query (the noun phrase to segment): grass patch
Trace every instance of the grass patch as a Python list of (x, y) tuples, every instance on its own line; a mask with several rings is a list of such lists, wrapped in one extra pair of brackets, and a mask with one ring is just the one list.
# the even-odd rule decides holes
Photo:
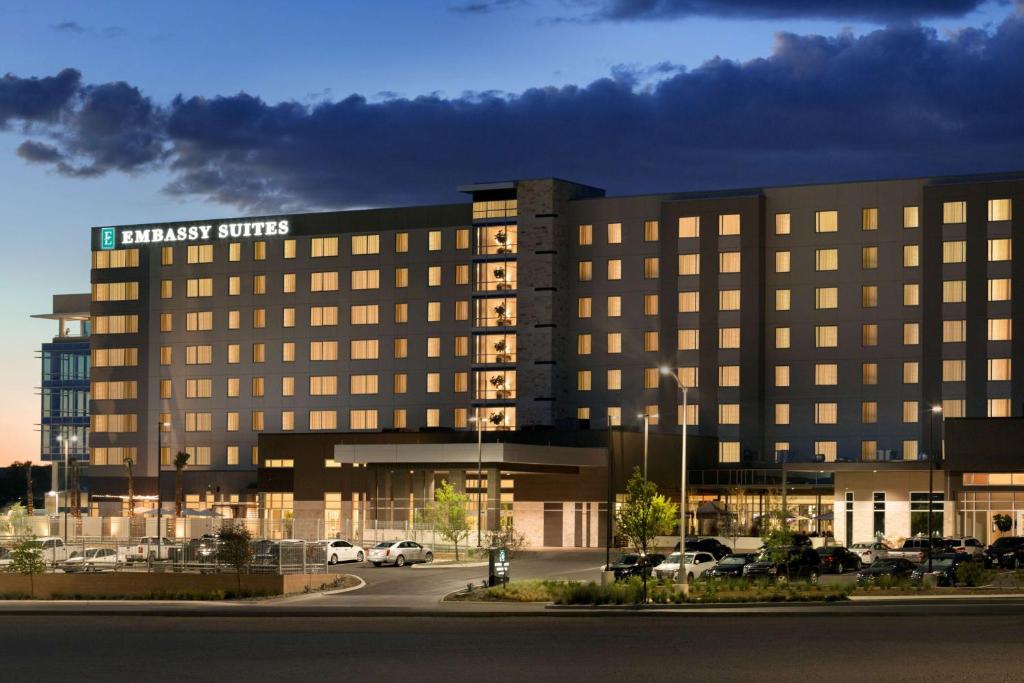
[(230, 590), (184, 590), (152, 591), (147, 593), (135, 595), (113, 594), (59, 593), (54, 593), (51, 598), (55, 600), (157, 600), (184, 601), (214, 601), (258, 598), (277, 597), (281, 594), (271, 591), (249, 590), (243, 589), (242, 591)]

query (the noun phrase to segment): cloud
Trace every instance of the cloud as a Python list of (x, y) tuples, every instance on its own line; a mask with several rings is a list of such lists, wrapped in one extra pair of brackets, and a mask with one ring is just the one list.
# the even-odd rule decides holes
[[(960, 17), (978, 9), (990, 0), (571, 0), (569, 4), (585, 8), (584, 20), (599, 21), (671, 20), (693, 17), (709, 17), (729, 19), (791, 19), (796, 18), (846, 20), (863, 20), (882, 23), (900, 22), (947, 17)], [(1006, 4), (1007, 0), (996, 0), (1001, 4)]]
[(471, 1), (449, 6), (449, 10), (457, 13), (468, 14), (487, 14), (495, 11), (517, 7), (526, 4), (525, 0), (475, 0)]
[[(444, 201), (456, 198), (454, 186), (469, 181), (559, 176), (595, 184), (617, 194), (1019, 169), (1024, 150), (1020, 113), (1024, 105), (1024, 17), (1010, 16), (992, 30), (968, 29), (949, 35), (916, 25), (893, 26), (864, 34), (812, 35), (778, 34), (772, 54), (742, 63), (717, 57), (689, 70), (673, 64), (615, 67), (612, 76), (579, 86), (539, 87), (516, 93), (481, 92), (446, 98), (439, 94), (371, 100), (359, 95), (313, 102), (268, 102), (249, 92), (210, 97), (183, 96), (158, 104), (129, 83), (83, 84), (73, 69), (43, 79), (0, 79), (0, 121), (31, 123), (33, 141), (17, 151), (25, 159), (70, 176), (90, 177), (115, 172), (138, 174), (157, 168), (171, 176), (165, 191), (186, 200), (215, 200), (248, 211), (304, 210)], [(8, 95), (13, 91), (38, 93), (24, 99)]]
[[(59, 32), (81, 34), (92, 33), (95, 29), (84, 26), (78, 22), (73, 20), (65, 20), (51, 26), (52, 29)], [(119, 26), (109, 26), (98, 30), (97, 33), (104, 38), (112, 39), (123, 37), (128, 33), (126, 28)]]
[(50, 26), (54, 30), (60, 32), (79, 33), (83, 33), (88, 30), (76, 21), (66, 20)]

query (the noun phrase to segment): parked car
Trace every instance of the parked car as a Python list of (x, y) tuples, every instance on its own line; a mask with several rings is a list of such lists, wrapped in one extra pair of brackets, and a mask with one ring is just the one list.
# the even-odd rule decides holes
[(780, 562), (773, 559), (774, 551), (770, 549), (765, 549), (756, 561), (745, 566), (743, 570), (743, 576), (750, 578), (771, 578), (780, 581), (787, 581), (791, 579), (806, 579), (812, 583), (816, 583), (821, 572), (821, 561), (817, 551), (807, 545), (793, 546), (783, 549), (786, 559)]
[(931, 575), (935, 580), (937, 586), (954, 586), (957, 582), (957, 568), (964, 562), (975, 561), (979, 562), (983, 561), (979, 556), (966, 553), (942, 553), (931, 556), (931, 572), (929, 569), (927, 560), (912, 571), (911, 579), (918, 583), (923, 582), (926, 576)]
[(890, 557), (877, 560), (871, 565), (862, 569), (857, 574), (857, 584), (862, 585), (874, 583), (881, 577), (886, 576), (896, 579), (906, 579), (910, 577), (917, 565), (906, 558), (900, 557)]
[(665, 555), (654, 553), (643, 556), (633, 553), (625, 553), (617, 560), (608, 565), (607, 570), (614, 572), (615, 581), (624, 580), (634, 576), (651, 576), (655, 567), (665, 562)]
[(143, 537), (129, 547), (126, 555), (128, 562), (143, 562), (153, 560), (161, 560), (170, 559), (172, 555), (172, 547), (178, 545), (173, 541), (166, 537), (161, 538), (153, 537)]
[(1024, 565), (1024, 537), (1014, 536), (1005, 536), (998, 539), (985, 549), (984, 555), (988, 567), (1017, 568)]
[(78, 551), (73, 551), (71, 556), (59, 566), (65, 573), (93, 572), (108, 572), (113, 571), (127, 563), (127, 552), (124, 548), (102, 547), (85, 548), (84, 552)]
[(386, 541), (379, 543), (369, 550), (367, 557), (376, 568), (386, 564), (392, 564), (398, 567), (415, 563), (432, 563), (434, 556), (430, 548), (410, 540), (403, 540), (399, 541)]
[(705, 572), (704, 577), (710, 579), (737, 578), (743, 576), (743, 568), (757, 559), (758, 555), (755, 553), (739, 553), (730, 555), (719, 560), (715, 566), (710, 568)]
[(843, 574), (847, 569), (856, 571), (860, 569), (862, 564), (859, 555), (842, 546), (829, 546), (816, 549), (821, 559), (821, 572), (828, 573)]
[[(724, 544), (716, 538), (710, 537), (705, 538), (695, 538), (686, 540), (686, 548), (687, 552), (707, 552), (711, 554), (718, 560), (732, 553), (732, 549)], [(673, 548), (673, 552), (679, 552), (679, 543), (677, 542)]]
[(37, 544), (38, 543), (42, 550), (42, 558), (45, 563), (50, 564), (59, 563), (68, 559), (68, 552), (63, 539), (64, 538), (52, 536), (35, 539)]
[(319, 541), (324, 546), (328, 564), (336, 564), (340, 562), (363, 562), (365, 559), (365, 550), (361, 547), (353, 544), (346, 540), (334, 539)]
[(948, 542), (953, 553), (964, 553), (970, 555), (979, 555), (983, 554), (985, 547), (978, 538), (970, 537), (954, 537), (942, 539)]
[[(252, 564), (255, 570), (275, 571), (279, 568), (287, 568), (292, 569), (304, 567), (304, 554), (307, 550), (307, 544), (299, 539), (282, 539), (278, 540), (262, 540), (254, 543)], [(306, 564), (312, 564), (311, 558), (305, 557)], [(323, 563), (323, 557), (319, 561)]]
[(169, 552), (169, 557), (176, 563), (192, 565), (197, 564), (201, 565), (210, 564), (215, 564), (217, 561), (220, 543), (219, 537), (215, 534), (207, 533), (198, 538), (194, 538), (182, 545), (174, 545)]
[(902, 558), (918, 564), (931, 554), (935, 553), (948, 552), (951, 547), (951, 542), (945, 539), (921, 537), (907, 538), (899, 549), (889, 549), (888, 558)]
[(858, 555), (861, 561), (862, 565), (870, 565), (878, 559), (887, 558), (889, 555), (890, 547), (884, 543), (876, 541), (876, 542), (855, 543), (850, 546), (850, 550)]
[[(685, 564), (688, 582), (701, 577), (710, 569), (715, 566), (717, 562), (715, 558), (710, 552), (688, 551), (685, 555)], [(667, 578), (671, 579), (677, 576), (679, 569), (680, 556), (679, 552), (674, 552), (653, 568), (657, 578)]]

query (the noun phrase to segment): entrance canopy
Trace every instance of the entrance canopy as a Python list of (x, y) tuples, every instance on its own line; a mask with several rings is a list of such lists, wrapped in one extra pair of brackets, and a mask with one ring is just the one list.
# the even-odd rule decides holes
[[(449, 467), (474, 467), (478, 460), (478, 446), (474, 443), (437, 443), (433, 444), (339, 444), (334, 446), (334, 461), (343, 464), (372, 464), (438, 468)], [(480, 458), (483, 465), (509, 470), (532, 471), (575, 472), (581, 467), (606, 467), (608, 457), (606, 448), (592, 447), (567, 447), (543, 445), (508, 443), (483, 443)]]

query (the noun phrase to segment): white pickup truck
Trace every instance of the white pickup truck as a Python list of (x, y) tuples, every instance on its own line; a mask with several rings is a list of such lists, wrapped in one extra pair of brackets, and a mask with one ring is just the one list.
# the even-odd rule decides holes
[(166, 537), (159, 539), (155, 537), (143, 537), (132, 543), (128, 546), (126, 556), (128, 562), (144, 562), (152, 560), (165, 560), (171, 558), (171, 548), (177, 545), (174, 541)]

